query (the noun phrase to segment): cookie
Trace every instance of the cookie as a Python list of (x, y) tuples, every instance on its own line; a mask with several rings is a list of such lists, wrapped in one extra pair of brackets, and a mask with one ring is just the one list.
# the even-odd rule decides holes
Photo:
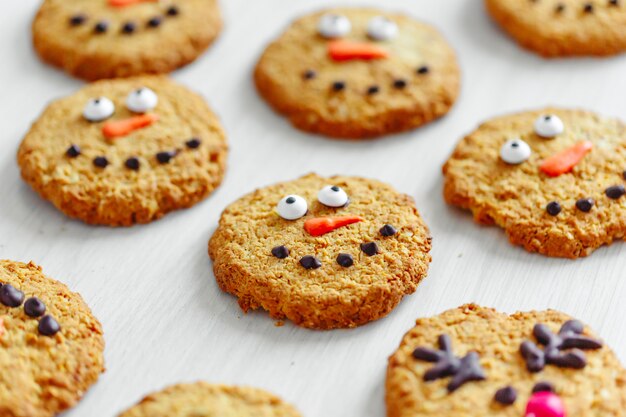
[(487, 9), (494, 20), (522, 46), (546, 57), (573, 56), (604, 56), (618, 54), (626, 50), (626, 31), (623, 27), (626, 23), (626, 4), (621, 0), (485, 0)]
[(104, 370), (103, 350), (104, 346), (103, 334), (101, 326), (79, 294), (71, 292), (65, 285), (44, 275), (40, 267), (32, 263), (27, 264), (2, 259), (0, 263), (0, 370), (0, 415), (4, 417), (52, 417), (76, 404)]
[(339, 138), (361, 139), (412, 129), (445, 115), (456, 100), (459, 90), (460, 76), (455, 54), (441, 35), (432, 27), (404, 15), (363, 8), (338, 8), (315, 13), (298, 19), (275, 41), (266, 49), (257, 65), (254, 76), (258, 91), (277, 111), (287, 116), (293, 125), (302, 130)]
[(89, 80), (134, 76), (142, 74), (168, 73), (193, 61), (208, 47), (220, 32), (222, 24), (217, 0), (168, 0), (164, 1), (150, 0), (45, 0), (38, 12), (32, 26), (34, 48), (43, 60), (75, 76)]
[(244, 311), (263, 307), (275, 319), (288, 318), (298, 325), (309, 328), (324, 329), (354, 327), (385, 316), (397, 305), (405, 294), (413, 293), (426, 274), (430, 260), (431, 237), (411, 198), (378, 181), (354, 177), (336, 176), (327, 178), (310, 174), (295, 180), (266, 187), (243, 197), (225, 209), (216, 231), (209, 242), (209, 254), (214, 263), (214, 273), (220, 288), (239, 298), (239, 304)]
[(553, 310), (516, 313), (510, 316), (491, 309), (469, 304), (443, 313), (437, 316), (417, 320), (416, 326), (405, 335), (398, 349), (389, 359), (386, 382), (387, 417), (428, 417), (432, 416), (483, 417), (552, 417), (581, 416), (626, 417), (626, 372), (613, 352), (579, 321)]
[(302, 417), (296, 409), (275, 396), (262, 390), (253, 388), (219, 385), (214, 385), (202, 382), (191, 384), (185, 384), (175, 385), (148, 396), (139, 403), (123, 413), (119, 417), (214, 417)]
[(548, 108), (543, 110), (526, 112), (497, 118), (485, 123), (461, 141), (443, 168), (445, 177), (444, 194), (446, 202), (472, 211), (476, 222), (488, 225), (494, 224), (504, 228), (511, 242), (522, 246), (529, 251), (555, 257), (577, 258), (589, 255), (598, 247), (626, 237), (626, 137), (626, 128), (622, 122), (585, 111)]
[(202, 98), (163, 76), (144, 76), (135, 78), (101, 81), (88, 85), (73, 95), (53, 102), (33, 125), (19, 148), (18, 161), (23, 178), (45, 199), (50, 201), (65, 214), (92, 224), (123, 226), (150, 222), (175, 209), (190, 207), (204, 198), (222, 182), (226, 162), (227, 150), (225, 135), (219, 122)]

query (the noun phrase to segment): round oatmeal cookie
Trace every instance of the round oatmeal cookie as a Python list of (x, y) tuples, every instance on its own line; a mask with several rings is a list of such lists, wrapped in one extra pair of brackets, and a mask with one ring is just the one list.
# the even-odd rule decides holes
[(626, 50), (626, 4), (621, 0), (485, 0), (487, 9), (495, 21), (521, 45), (546, 57), (575, 56), (602, 56), (618, 54)]
[(164, 1), (146, 0), (45, 0), (38, 12), (32, 26), (34, 47), (43, 60), (81, 78), (92, 80), (169, 72), (193, 61), (211, 44), (221, 30), (222, 22), (217, 0), (168, 0)]
[(174, 385), (144, 398), (141, 402), (123, 413), (118, 417), (211, 417), (215, 416), (224, 417), (301, 417), (300, 413), (294, 408), (277, 397), (265, 391), (254, 388), (219, 385), (214, 385), (202, 382), (197, 383)]
[(626, 372), (614, 353), (586, 327), (579, 321), (553, 310), (516, 313), (510, 316), (491, 309), (468, 304), (433, 317), (418, 319), (415, 327), (405, 335), (398, 349), (389, 359), (386, 383), (387, 417), (437, 417), (444, 416), (467, 417), (550, 417), (581, 416), (626, 417)]
[(626, 237), (626, 126), (618, 120), (602, 117), (589, 111), (548, 108), (543, 110), (527, 112), (500, 117), (485, 123), (461, 141), (442, 169), (445, 176), (444, 195), (447, 202), (472, 211), (476, 222), (489, 225), (496, 224), (505, 230), (511, 242), (522, 246), (529, 251), (555, 257), (577, 258), (589, 255), (598, 247)]
[(310, 174), (295, 180), (260, 189), (236, 201), (223, 212), (218, 228), (210, 240), (209, 251), (217, 281), (221, 288), (239, 298), (239, 304), (244, 311), (263, 307), (275, 319), (288, 318), (300, 326), (319, 329), (355, 327), (385, 316), (397, 305), (405, 294), (413, 293), (426, 274), (430, 260), (431, 237), (411, 198), (378, 181), (354, 177), (336, 176), (327, 178)]
[(254, 76), (259, 93), (279, 112), (287, 116), (293, 125), (302, 130), (339, 138), (361, 139), (412, 129), (445, 115), (456, 100), (459, 91), (460, 73), (454, 52), (436, 29), (404, 15), (363, 8), (337, 8), (314, 13), (298, 19), (275, 41), (266, 49), (257, 65)]
[(104, 340), (101, 326), (79, 294), (71, 292), (65, 285), (45, 276), (38, 265), (0, 260), (0, 370), (0, 415), (4, 417), (52, 417), (76, 404), (104, 370)]
[(92, 224), (123, 226), (150, 222), (173, 210), (190, 207), (204, 198), (221, 183), (225, 168), (227, 153), (226, 137), (220, 123), (201, 97), (163, 76), (144, 76), (133, 78), (101, 81), (88, 85), (73, 95), (53, 102), (34, 124), (22, 142), (18, 154), (18, 162), (24, 179), (44, 198), (50, 201), (65, 214)]

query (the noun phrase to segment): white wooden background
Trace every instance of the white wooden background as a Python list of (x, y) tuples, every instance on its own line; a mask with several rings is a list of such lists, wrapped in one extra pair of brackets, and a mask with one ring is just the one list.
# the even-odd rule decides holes
[[(255, 385), (275, 392), (295, 404), (308, 417), (384, 416), (384, 377), (387, 359), (416, 318), (473, 301), (508, 311), (556, 308), (574, 315), (592, 325), (626, 362), (626, 333), (623, 329), (626, 312), (626, 246), (622, 241), (579, 261), (549, 259), (509, 245), (501, 229), (476, 226), (469, 215), (444, 205), (440, 169), (457, 140), (483, 120), (502, 113), (552, 104), (587, 108), (626, 119), (624, 104), (626, 57), (601, 60), (584, 59), (547, 61), (519, 49), (490, 22), (479, 0), (381, 0), (368, 3), (404, 11), (438, 26), (458, 51), (463, 73), (463, 90), (455, 109), (442, 121), (411, 133), (369, 142), (345, 143), (307, 135), (294, 130), (259, 99), (251, 81), (251, 70), (263, 48), (294, 17), (328, 4), (363, 4), (363, 1), (300, 0), (222, 0), (226, 24), (222, 38), (197, 63), (175, 73), (173, 77), (205, 95), (225, 124), (232, 149), (225, 183), (211, 198), (191, 209), (173, 214), (153, 224), (125, 229), (91, 227), (64, 217), (20, 180), (15, 155), (20, 139), (49, 100), (72, 93), (83, 83), (40, 63), (31, 48), (30, 23), (39, 4), (37, 0), (4, 2), (0, 19), (0, 112), (2, 123), (0, 142), (0, 257), (40, 263), (46, 272), (82, 294), (105, 328), (107, 371), (68, 417), (111, 417), (149, 392), (177, 382), (198, 380)], [(278, 328), (265, 313), (242, 314), (234, 298), (220, 292), (214, 280), (206, 246), (222, 209), (236, 198), (260, 186), (297, 177), (311, 171), (379, 177), (414, 197), (434, 236), (433, 261), (429, 275), (414, 295), (407, 297), (389, 317), (354, 330), (321, 332), (299, 329), (289, 324)]]

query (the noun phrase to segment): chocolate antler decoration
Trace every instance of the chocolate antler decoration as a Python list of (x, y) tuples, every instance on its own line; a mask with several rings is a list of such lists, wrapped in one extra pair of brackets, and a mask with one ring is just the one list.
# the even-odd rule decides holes
[[(548, 363), (559, 367), (577, 369), (581, 369), (585, 367), (587, 363), (585, 355), (581, 350), (596, 350), (602, 348), (603, 344), (598, 340), (588, 337), (582, 335), (584, 327), (580, 321), (574, 320), (570, 320), (563, 324), (558, 334), (554, 334), (545, 324), (536, 324), (533, 330), (533, 334), (539, 343), (544, 346), (543, 350), (533, 342), (529, 341), (524, 341), (521, 345), (520, 350), (529, 371), (534, 373), (543, 370)], [(573, 349), (568, 352), (561, 352), (569, 349)]]
[(443, 334), (438, 337), (439, 350), (423, 347), (416, 348), (413, 353), (413, 357), (419, 360), (436, 363), (436, 365), (427, 371), (424, 375), (424, 381), (433, 381), (451, 376), (453, 377), (447, 386), (448, 391), (452, 392), (456, 390), (466, 383), (472, 381), (477, 381), (486, 379), (484, 372), (480, 364), (477, 352), (470, 352), (462, 358), (456, 357), (453, 352), (451, 340), (448, 335)]

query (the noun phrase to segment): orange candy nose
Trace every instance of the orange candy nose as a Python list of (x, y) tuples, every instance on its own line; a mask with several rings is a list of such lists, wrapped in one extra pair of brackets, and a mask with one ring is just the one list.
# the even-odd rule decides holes
[(339, 217), (327, 217), (310, 219), (305, 221), (304, 228), (309, 234), (315, 237), (320, 236), (345, 226), (362, 221), (364, 220), (358, 216), (343, 216)]
[(158, 116), (155, 114), (144, 114), (142, 115), (134, 116), (126, 119), (110, 121), (105, 123), (102, 128), (102, 131), (105, 137), (109, 139), (125, 136), (136, 130), (149, 126), (158, 120)]
[(108, 0), (108, 2), (110, 6), (119, 7), (123, 7), (127, 6), (144, 2), (156, 2), (159, 0)]
[(341, 40), (336, 40), (328, 42), (328, 51), (329, 55), (333, 60), (338, 61), (356, 60), (357, 59), (365, 60), (380, 59), (388, 57), (389, 55), (388, 51), (380, 47), (370, 43)]
[(589, 141), (582, 141), (569, 148), (554, 155), (544, 160), (540, 166), (540, 170), (549, 176), (554, 177), (570, 172), (583, 158), (593, 147), (593, 143)]

